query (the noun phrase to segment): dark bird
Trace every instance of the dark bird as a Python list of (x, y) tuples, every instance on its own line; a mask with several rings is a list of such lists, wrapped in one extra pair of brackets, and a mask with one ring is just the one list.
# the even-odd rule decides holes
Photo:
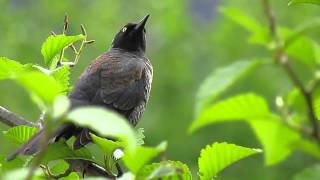
[[(122, 115), (135, 127), (145, 109), (149, 96), (152, 82), (153, 70), (151, 63), (145, 56), (146, 46), (146, 34), (145, 25), (150, 15), (146, 15), (139, 23), (129, 23), (122, 28), (116, 35), (109, 50), (98, 57), (91, 64), (83, 73), (70, 93), (69, 98), (71, 102), (71, 109), (80, 106), (101, 106), (114, 111)], [(77, 149), (85, 145), (91, 141), (89, 134), (90, 130), (87, 128), (81, 128), (71, 124), (64, 124), (54, 131), (50, 141), (56, 141), (63, 137), (67, 139), (72, 136), (76, 136), (76, 140), (73, 148)], [(37, 134), (33, 136), (30, 140), (15, 152), (8, 156), (7, 160), (13, 160), (18, 154), (30, 155), (39, 151), (44, 140), (44, 131), (40, 130)]]

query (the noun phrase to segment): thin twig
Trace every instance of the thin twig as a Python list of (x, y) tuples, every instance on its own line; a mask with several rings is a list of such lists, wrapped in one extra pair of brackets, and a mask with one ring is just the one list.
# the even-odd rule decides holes
[(305, 86), (301, 80), (299, 78), (297, 74), (292, 67), (291, 63), (290, 63), (288, 55), (286, 53), (283, 48), (277, 33), (277, 26), (273, 11), (272, 11), (269, 0), (262, 0), (262, 2), (265, 14), (268, 20), (270, 33), (276, 43), (276, 49), (277, 53), (276, 57), (276, 61), (280, 63), (291, 80), (299, 89), (303, 95), (306, 101), (307, 105), (309, 119), (312, 125), (313, 129), (313, 136), (318, 140), (320, 140), (319, 127), (318, 122), (313, 104), (313, 98), (312, 100), (313, 92), (314, 91), (309, 91)]

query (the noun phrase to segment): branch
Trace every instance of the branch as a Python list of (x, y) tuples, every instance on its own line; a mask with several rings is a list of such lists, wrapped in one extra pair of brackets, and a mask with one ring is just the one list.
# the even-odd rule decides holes
[[(79, 159), (76, 159), (72, 160), (68, 160), (68, 162), (72, 168), (73, 171), (77, 171), (82, 170), (79, 172), (84, 172), (87, 174), (85, 175), (94, 176), (99, 176), (106, 177), (110, 178), (110, 176), (104, 169), (93, 164), (91, 162)], [(40, 128), (36, 125), (26, 120), (22, 117), (20, 117), (4, 108), (0, 106), (0, 122), (1, 122), (11, 127), (22, 125), (30, 126), (31, 127), (35, 127)]]
[(271, 35), (276, 42), (276, 49), (277, 53), (275, 59), (276, 57), (276, 61), (280, 63), (291, 80), (299, 89), (303, 95), (305, 100), (306, 100), (308, 112), (309, 119), (312, 125), (313, 129), (313, 135), (315, 139), (320, 140), (320, 134), (318, 122), (313, 104), (313, 100), (312, 98), (313, 94), (313, 90), (308, 90), (303, 83), (299, 78), (297, 74), (292, 67), (291, 63), (290, 63), (288, 55), (284, 50), (278, 36), (277, 31), (277, 26), (273, 11), (272, 11), (269, 0), (262, 0), (262, 2), (265, 14), (268, 20), (269, 26), (269, 28)]
[(37, 127), (34, 123), (27, 121), (23, 118), (19, 116), (16, 115), (3, 107), (0, 106), (0, 122), (1, 122), (11, 127), (14, 126), (24, 125), (33, 127)]

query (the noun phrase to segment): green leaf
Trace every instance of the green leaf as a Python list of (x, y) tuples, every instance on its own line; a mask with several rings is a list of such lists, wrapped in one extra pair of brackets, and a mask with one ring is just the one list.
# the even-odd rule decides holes
[(51, 104), (55, 98), (56, 96), (64, 94), (63, 93), (63, 89), (61, 85), (54, 79), (48, 75), (44, 73), (40, 72), (32, 72), (28, 73), (24, 73), (16, 80), (30, 93), (31, 93), (33, 100), (42, 108)]
[(144, 132), (144, 128), (138, 128), (136, 131), (136, 137), (137, 145), (141, 145), (140, 146), (144, 144), (144, 137), (145, 139)]
[(68, 170), (69, 168), (69, 164), (64, 160), (60, 160), (62, 159), (54, 161), (53, 161), (49, 163), (48, 163), (47, 167), (48, 166), (51, 173), (51, 174), (58, 175), (62, 174)]
[(316, 63), (319, 63), (316, 61), (319, 61), (317, 56), (318, 50), (316, 49), (318, 45), (315, 41), (309, 38), (304, 36), (301, 36), (297, 38), (297, 39), (290, 43), (290, 44), (285, 50), (288, 54), (293, 59), (309, 66), (310, 67), (314, 67)]
[(187, 180), (191, 180), (192, 176), (188, 167), (188, 166), (178, 161), (162, 161), (164, 162), (156, 163), (152, 163), (154, 164), (144, 166), (143, 169), (140, 170), (136, 176), (136, 179), (140, 179), (153, 180), (157, 179), (168, 180), (181, 180), (179, 179)]
[(60, 67), (54, 70), (51, 74), (52, 77), (58, 82), (59, 82), (62, 87), (64, 92), (66, 93), (69, 92), (70, 88), (70, 82), (69, 84), (70, 76), (69, 78), (70, 74), (70, 67), (68, 66), (63, 66), (61, 67)]
[(58, 179), (61, 180), (80, 180), (80, 178), (78, 174), (79, 173), (73, 172), (71, 172), (68, 176), (60, 178)]
[(236, 23), (243, 27), (251, 33), (251, 35), (248, 41), (255, 44), (259, 44), (263, 45), (267, 44), (270, 40), (271, 39), (267, 29), (256, 21), (253, 17), (254, 16), (246, 14), (243, 10), (242, 10), (234, 8), (228, 8), (224, 7), (219, 9), (224, 15)]
[(64, 115), (68, 112), (70, 106), (70, 102), (68, 98), (65, 96), (58, 96), (55, 100), (53, 104), (53, 108), (52, 117), (54, 118), (58, 118)]
[[(275, 115), (265, 119), (266, 118), (256, 119), (249, 122), (259, 140), (262, 145), (263, 145), (265, 153), (265, 161), (267, 165), (273, 165), (278, 163), (282, 161), (286, 158), (291, 154), (293, 150), (293, 146), (300, 138), (300, 134), (293, 130), (288, 128), (283, 122), (282, 124), (280, 117)], [(286, 138), (279, 138), (284, 137)]]
[(291, 5), (304, 3), (315, 4), (320, 5), (320, 0), (293, 0), (289, 1), (288, 5)]
[(0, 179), (1, 177), (1, 173), (2, 175), (1, 171), (4, 172), (5, 172), (9, 171), (13, 169), (22, 168), (24, 166), (25, 162), (21, 157), (18, 157), (13, 160), (9, 161), (7, 161), (7, 157), (4, 155), (0, 155), (0, 165), (1, 163), (0, 170)]
[(105, 138), (102, 138), (91, 133), (90, 134), (90, 135), (94, 143), (98, 145), (103, 151), (106, 154), (110, 156), (112, 156), (114, 151), (117, 149), (123, 149), (124, 147), (123, 143), (117, 141), (113, 141)]
[(295, 175), (293, 179), (294, 180), (319, 180), (320, 178), (320, 164), (316, 164), (312, 165), (312, 166), (305, 169), (301, 172)]
[(197, 93), (196, 103), (196, 114), (199, 114), (203, 108), (204, 108), (215, 99), (224, 91), (242, 77), (248, 74), (252, 69), (258, 65), (261, 61), (257, 60), (252, 60), (248, 61), (237, 61), (230, 65), (222, 68), (220, 68), (212, 72), (204, 81), (201, 85)]
[(153, 158), (157, 156), (161, 153), (165, 151), (166, 147), (166, 143), (162, 143), (157, 147), (156, 148), (150, 147), (138, 146), (136, 150), (137, 151), (126, 153), (123, 158), (124, 163), (132, 173), (137, 174), (140, 169), (148, 162)]
[(293, 143), (292, 147), (295, 149), (299, 150), (312, 156), (320, 160), (320, 147), (318, 143), (318, 142), (313, 141), (305, 139), (301, 139)]
[(84, 148), (84, 147), (78, 150), (74, 151), (64, 142), (62, 141), (60, 141), (49, 145), (47, 151), (44, 158), (43, 157), (42, 162), (46, 164), (50, 162), (51, 161), (53, 161), (61, 159), (81, 159), (90, 161), (94, 162), (95, 160), (88, 149)]
[[(320, 18), (312, 18), (314, 19), (309, 19), (309, 20), (299, 24), (299, 25), (292, 30), (286, 28), (279, 29), (283, 32), (280, 32), (280, 35), (285, 36), (287, 36), (283, 39), (285, 39), (285, 45), (283, 46), (287, 47), (296, 40), (300, 37), (306, 32), (313, 29), (317, 30), (320, 26)], [(284, 31), (283, 31), (284, 29), (286, 30)]]
[(43, 44), (41, 50), (41, 52), (44, 58), (45, 64), (49, 69), (55, 69), (57, 65), (58, 61), (57, 59), (55, 60), (54, 61), (54, 57), (65, 48), (77, 41), (82, 40), (85, 38), (83, 35), (70, 36), (62, 35), (50, 35)]
[[(2, 178), (7, 180), (12, 179), (20, 180), (24, 179), (28, 176), (29, 170), (28, 168), (20, 168), (22, 169), (17, 169), (6, 172)], [(48, 179), (44, 177), (42, 171), (39, 169), (38, 168), (35, 172), (33, 178), (32, 176), (32, 180), (45, 180)]]
[(198, 117), (192, 124), (190, 128), (190, 133), (204, 126), (218, 122), (224, 121), (245, 120), (249, 120), (269, 116), (269, 110), (266, 102), (264, 98), (251, 93), (243, 94), (231, 97), (225, 100), (220, 101), (210, 106), (203, 110), (203, 111)]
[(262, 150), (258, 149), (253, 149), (235, 145), (234, 144), (220, 143), (214, 143), (214, 144), (210, 146), (208, 144), (206, 148), (201, 150), (201, 152), (200, 156), (198, 160), (199, 167), (199, 171), (200, 179), (205, 179), (203, 180), (212, 179), (217, 176), (217, 174), (228, 166), (234, 163), (239, 160), (249, 156), (255, 154), (262, 152)]
[(67, 121), (72, 122), (77, 125), (84, 127), (87, 127), (96, 132), (102, 136), (107, 137), (114, 137), (118, 138), (124, 142), (129, 150), (134, 150), (137, 144), (135, 135), (134, 131), (131, 127), (127, 120), (118, 114), (110, 110), (104, 108), (98, 107), (82, 107), (75, 109), (70, 112), (67, 117)]
[(10, 139), (14, 142), (20, 144), (26, 143), (38, 130), (37, 128), (26, 126), (20, 125), (22, 126), (16, 126), (11, 128), (7, 131), (4, 132), (5, 136)]

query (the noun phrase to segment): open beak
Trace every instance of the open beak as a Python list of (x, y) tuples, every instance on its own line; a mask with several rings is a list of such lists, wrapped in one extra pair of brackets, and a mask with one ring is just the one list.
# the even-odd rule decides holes
[(136, 25), (135, 29), (138, 30), (143, 30), (147, 21), (149, 17), (149, 14), (147, 15)]

